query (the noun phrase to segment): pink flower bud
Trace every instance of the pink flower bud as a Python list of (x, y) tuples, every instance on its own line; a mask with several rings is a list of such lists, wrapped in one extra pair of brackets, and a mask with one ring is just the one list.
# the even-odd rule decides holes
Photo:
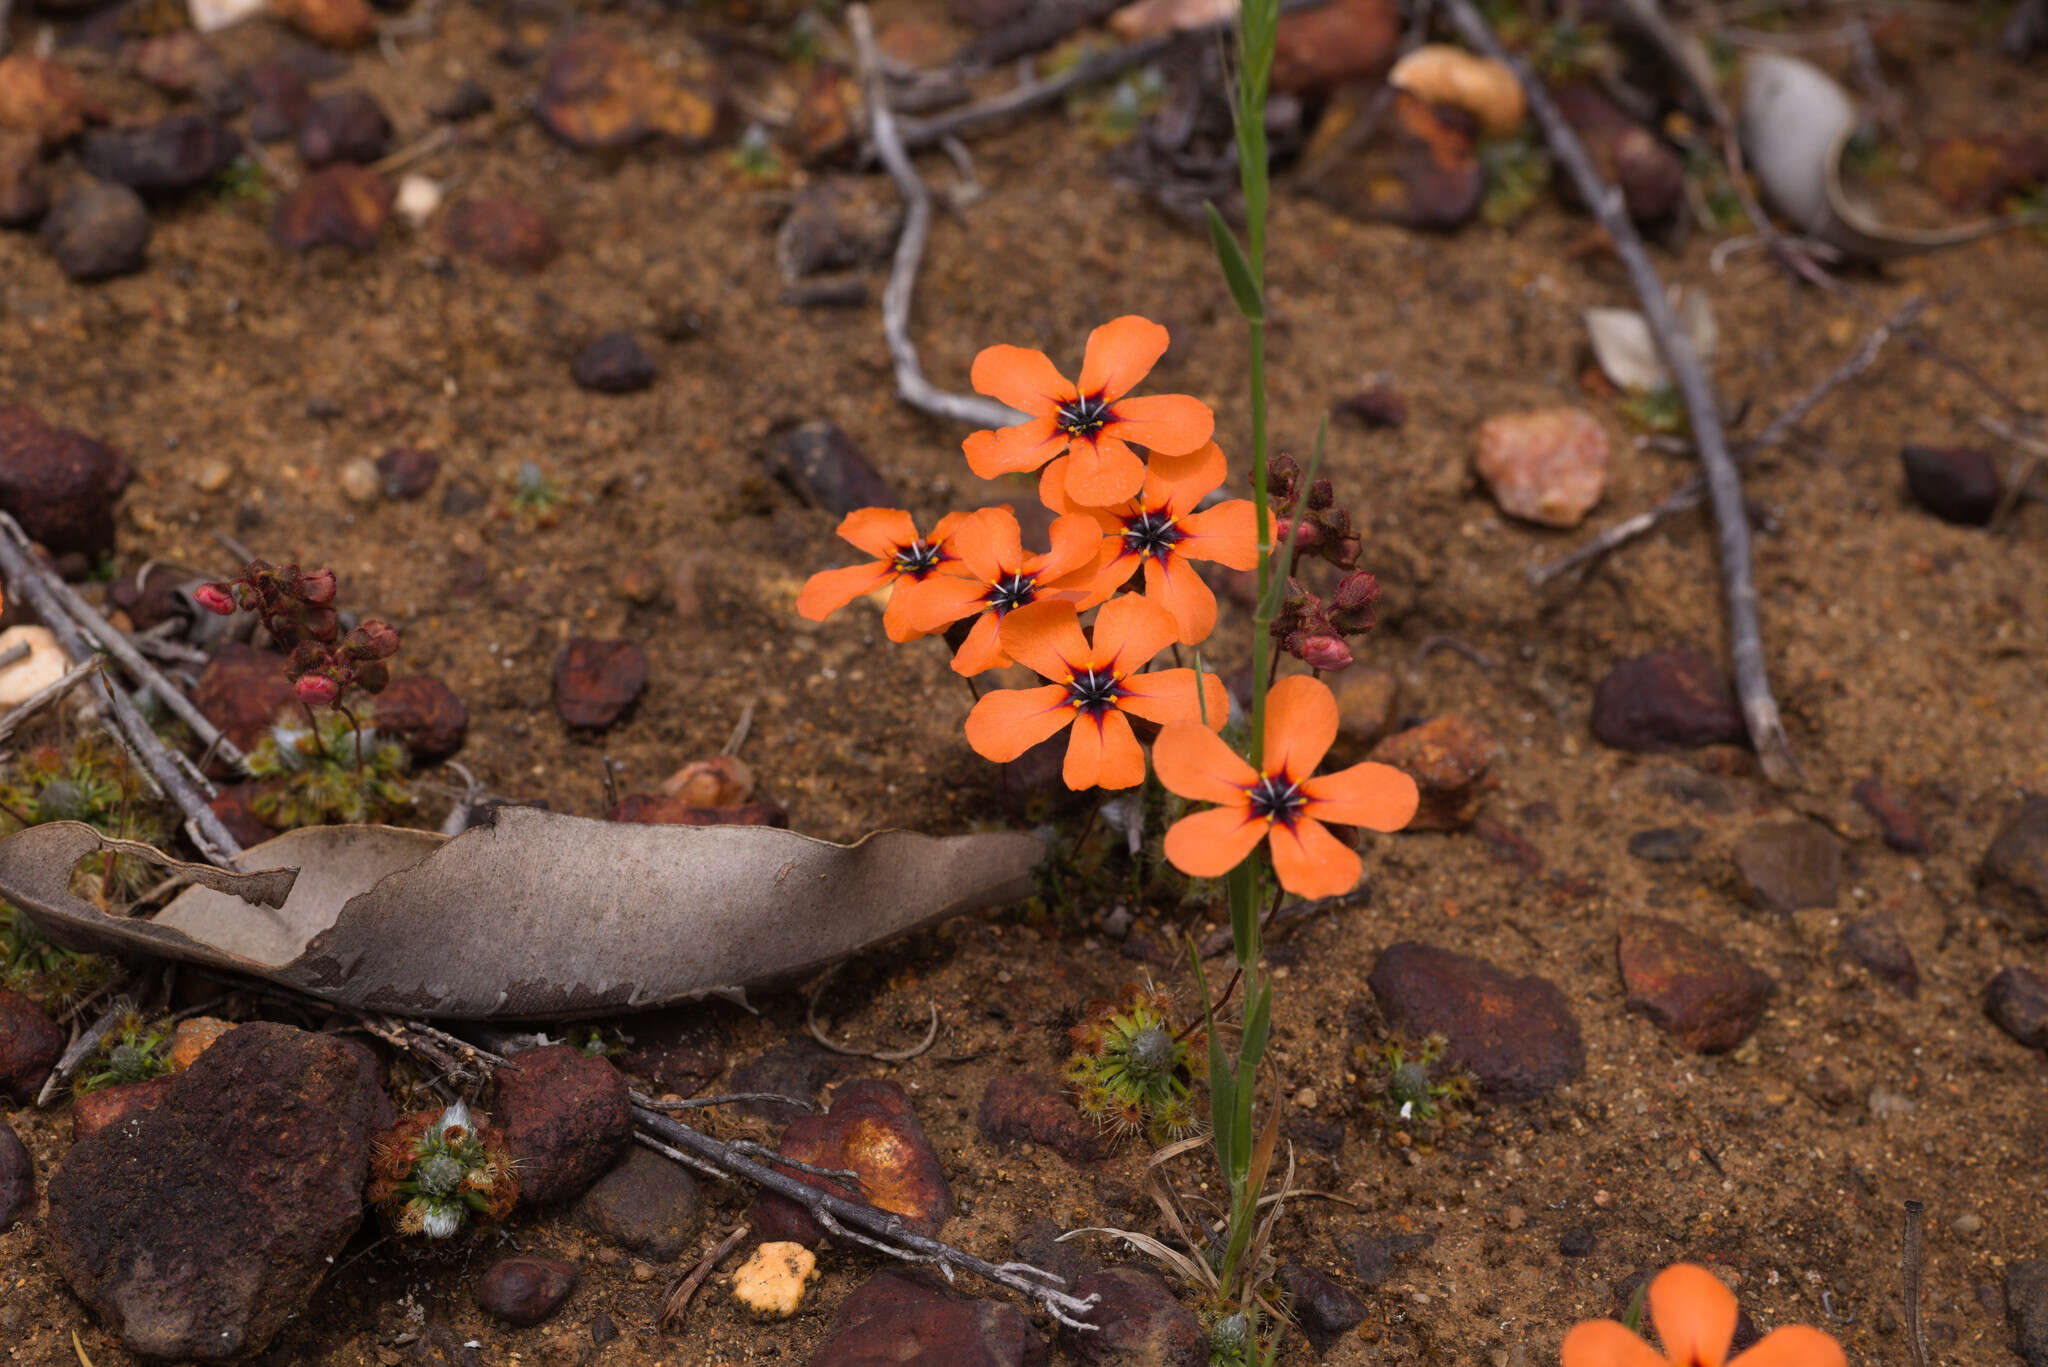
[(365, 621), (347, 635), (343, 643), (344, 649), (351, 655), (364, 660), (382, 660), (395, 655), (399, 648), (399, 634), (396, 628), (383, 621), (374, 619)]
[(225, 584), (207, 583), (193, 590), (193, 599), (201, 608), (219, 615), (230, 615), (238, 609), (235, 600)]
[(1337, 609), (1344, 611), (1353, 611), (1372, 608), (1381, 596), (1381, 586), (1374, 575), (1365, 571), (1356, 571), (1339, 580), (1333, 593), (1332, 602)]
[(1353, 663), (1353, 657), (1347, 645), (1340, 638), (1324, 635), (1309, 636), (1300, 642), (1297, 656), (1313, 669), (1326, 672), (1344, 669)]
[(295, 690), (299, 700), (309, 706), (327, 706), (333, 704), (340, 696), (340, 688), (333, 679), (321, 674), (307, 674), (296, 681)]
[(337, 584), (335, 573), (329, 569), (312, 571), (301, 576), (298, 583), (298, 596), (304, 601), (311, 604), (322, 605), (331, 603), (336, 596)]

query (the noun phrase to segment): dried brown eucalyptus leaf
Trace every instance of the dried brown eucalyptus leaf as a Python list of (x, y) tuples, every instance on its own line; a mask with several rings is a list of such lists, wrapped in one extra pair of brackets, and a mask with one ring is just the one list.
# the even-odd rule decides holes
[[(81, 823), (45, 823), (0, 841), (0, 893), (60, 942), (106, 952), (153, 955), (248, 974), (354, 1007), (425, 1017), (565, 1018), (652, 1007), (733, 990), (810, 970), (932, 921), (1026, 895), (1043, 848), (1035, 837), (1013, 833), (936, 837), (890, 830), (846, 846), (766, 827), (673, 827), (611, 823), (509, 806), (493, 822), (454, 836), (374, 825), (298, 829), (246, 851), (243, 860), (271, 871), (237, 875), (211, 870), (149, 920), (110, 916), (69, 893), (70, 872), (80, 857), (116, 845)], [(197, 870), (149, 850), (144, 856), (198, 876)], [(288, 886), (280, 906), (260, 906), (243, 897), (276, 897)]]

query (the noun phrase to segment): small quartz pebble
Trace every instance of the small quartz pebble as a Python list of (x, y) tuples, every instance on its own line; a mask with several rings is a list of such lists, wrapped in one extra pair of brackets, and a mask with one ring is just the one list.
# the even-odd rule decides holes
[(233, 464), (218, 458), (207, 458), (195, 467), (190, 477), (194, 487), (204, 493), (218, 493), (230, 482), (234, 473)]
[(410, 227), (416, 230), (420, 228), (432, 217), (443, 201), (444, 193), (439, 182), (424, 175), (412, 173), (400, 178), (394, 205), (397, 216)]
[(1604, 490), (1609, 460), (1607, 432), (1593, 416), (1575, 407), (1506, 413), (1486, 420), (1478, 432), (1476, 467), (1503, 511), (1516, 518), (1564, 529), (1577, 525), (1599, 500)]
[(0, 634), (0, 658), (22, 646), (28, 646), (29, 653), (26, 657), (0, 667), (0, 709), (16, 706), (61, 677), (68, 669), (67, 658), (51, 632), (43, 626), (27, 625), (10, 628)]
[(344, 463), (339, 473), (339, 482), (344, 493), (352, 502), (366, 506), (377, 502), (383, 494), (383, 478), (374, 460), (359, 457)]
[(763, 1319), (785, 1319), (795, 1314), (809, 1284), (819, 1276), (815, 1255), (801, 1244), (789, 1242), (762, 1243), (733, 1276), (733, 1293), (736, 1300), (751, 1313)]

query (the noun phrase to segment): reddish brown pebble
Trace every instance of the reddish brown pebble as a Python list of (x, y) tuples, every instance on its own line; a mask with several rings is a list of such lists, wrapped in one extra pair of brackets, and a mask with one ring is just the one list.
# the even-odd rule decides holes
[(1080, 1276), (1071, 1293), (1083, 1299), (1093, 1297), (1097, 1303), (1077, 1317), (1091, 1328), (1061, 1327), (1061, 1341), (1077, 1360), (1094, 1367), (1204, 1367), (1210, 1362), (1208, 1337), (1195, 1313), (1176, 1298), (1167, 1283), (1154, 1274), (1135, 1267), (1119, 1267)]
[(1743, 897), (1762, 909), (1788, 913), (1805, 908), (1834, 906), (1842, 870), (1842, 844), (1828, 829), (1806, 819), (1757, 823), (1738, 837), (1732, 854)]
[(1100, 1126), (1082, 1116), (1062, 1089), (1034, 1074), (1003, 1074), (990, 1081), (982, 1094), (977, 1121), (981, 1133), (994, 1144), (1012, 1145), (1028, 1141), (1042, 1145), (1073, 1163), (1104, 1158), (1114, 1147)]
[(1342, 85), (1384, 77), (1397, 55), (1402, 22), (1399, 7), (1390, 0), (1337, 0), (1330, 4), (1283, 15), (1279, 23), (1272, 75), (1273, 90), (1289, 94), (1323, 94)]
[(1368, 428), (1398, 429), (1405, 423), (1408, 412), (1407, 401), (1399, 391), (1387, 385), (1375, 385), (1339, 401), (1335, 406), (1338, 413), (1356, 419)]
[(115, 503), (134, 475), (133, 466), (121, 452), (71, 429), (52, 426), (26, 405), (0, 406), (0, 508), (13, 515), (30, 538), (57, 554), (76, 553), (96, 562), (115, 548)]
[(827, 1337), (809, 1360), (808, 1367), (1045, 1367), (1048, 1347), (1022, 1310), (999, 1301), (969, 1299), (927, 1270), (892, 1268), (875, 1274), (853, 1291), (842, 1304)]
[(430, 489), (440, 469), (440, 457), (431, 451), (410, 447), (395, 447), (384, 452), (375, 462), (384, 495), (395, 500), (407, 501), (421, 497)]
[(1602, 496), (1607, 475), (1609, 448), (1605, 430), (1591, 414), (1576, 408), (1554, 408), (1497, 415), (1483, 423), (1478, 432), (1476, 466), (1502, 510), (1514, 517), (1552, 527), (1568, 528), (1578, 524)]
[(36, 137), (25, 133), (0, 131), (0, 227), (19, 227), (33, 224), (47, 212), (50, 202), (48, 180), (40, 159), (40, 148)]
[(246, 87), (251, 104), (248, 126), (250, 136), (259, 142), (272, 143), (291, 138), (306, 115), (312, 99), (305, 74), (293, 63), (281, 59), (255, 63), (242, 74), (242, 84)]
[(815, 421), (796, 426), (781, 437), (776, 454), (777, 475), (805, 502), (840, 517), (862, 507), (896, 506), (899, 500), (893, 488), (877, 470), (857, 443), (833, 422)]
[(1616, 664), (1595, 689), (1591, 730), (1600, 742), (1625, 751), (1656, 751), (1746, 741), (1747, 731), (1731, 685), (1706, 656), (1688, 648), (1667, 648)]
[(4, 1233), (15, 1221), (31, 1212), (35, 1198), (35, 1174), (33, 1161), (22, 1141), (10, 1126), (0, 1120), (0, 1233)]
[(2011, 1037), (2029, 1048), (2048, 1049), (2048, 977), (2020, 965), (2009, 965), (1996, 975), (1987, 988), (1986, 1013)]
[(1367, 981), (1383, 1015), (1394, 1030), (1417, 1039), (1440, 1033), (1448, 1042), (1444, 1058), (1450, 1067), (1470, 1072), (1483, 1092), (1513, 1100), (1529, 1100), (1581, 1076), (1586, 1062), (1582, 1036), (1561, 991), (1548, 979), (1535, 975), (1516, 977), (1484, 961), (1437, 947), (1402, 941), (1386, 948), (1377, 960)]
[(137, 1082), (105, 1086), (77, 1095), (72, 1108), (72, 1134), (74, 1143), (81, 1142), (114, 1125), (158, 1106), (175, 1081), (172, 1077), (163, 1076)]
[(683, 72), (660, 69), (639, 47), (594, 29), (585, 29), (566, 40), (550, 58), (534, 110), (544, 127), (568, 145), (585, 150), (623, 148), (654, 136), (672, 138), (687, 146), (702, 145), (714, 135), (719, 124), (720, 104), (713, 71), (702, 59), (686, 62)]
[(1684, 189), (1684, 165), (1679, 155), (1647, 128), (1635, 122), (1597, 87), (1587, 82), (1570, 82), (1554, 87), (1552, 93), (1563, 116), (1580, 135), (1603, 179), (1621, 188), (1625, 212), (1639, 224), (1665, 220), (1681, 205)]
[(554, 701), (559, 715), (571, 727), (602, 729), (615, 723), (632, 707), (644, 689), (649, 665), (641, 645), (630, 640), (572, 637), (555, 660), (553, 672)]
[(1773, 985), (1770, 978), (1721, 945), (1666, 919), (1632, 915), (1621, 918), (1618, 937), (1618, 959), (1629, 1008), (1642, 1012), (1685, 1047), (1699, 1053), (1718, 1053), (1734, 1048), (1757, 1027)]
[(1386, 738), (1373, 749), (1371, 759), (1402, 769), (1414, 778), (1420, 792), (1420, 806), (1408, 830), (1456, 830), (1472, 824), (1484, 792), (1493, 785), (1490, 770), (1499, 748), (1485, 727), (1474, 718), (1454, 713), (1435, 718)]
[(508, 272), (532, 274), (544, 269), (559, 253), (559, 244), (544, 215), (511, 193), (465, 197), (449, 207), (442, 225), (443, 240), (451, 252), (475, 257)]
[(253, 749), (285, 710), (296, 708), (296, 695), (285, 673), (285, 657), (238, 642), (227, 642), (219, 648), (201, 672), (192, 696), (197, 708), (236, 745), (244, 750)]
[(474, 1298), (481, 1309), (514, 1326), (526, 1327), (541, 1323), (555, 1313), (572, 1290), (578, 1277), (575, 1267), (561, 1261), (530, 1257), (513, 1257), (500, 1260), (484, 1272), (474, 1287)]
[(754, 802), (722, 807), (696, 806), (681, 798), (660, 795), (632, 794), (623, 798), (613, 810), (610, 819), (627, 823), (689, 826), (744, 825), (788, 828), (789, 821), (787, 811), (773, 802)]
[[(935, 1235), (952, 1211), (953, 1197), (936, 1154), (906, 1094), (894, 1083), (862, 1078), (840, 1087), (824, 1115), (800, 1115), (787, 1126), (778, 1147), (781, 1154), (815, 1166), (859, 1173), (858, 1193), (843, 1182), (791, 1169), (780, 1169), (798, 1180), (847, 1197), (864, 1196), (870, 1203), (901, 1218), (906, 1226), (924, 1235)], [(815, 1247), (827, 1237), (806, 1212), (787, 1199), (765, 1191), (757, 1197), (748, 1219), (762, 1240), (786, 1240)]]
[(272, 239), (287, 250), (306, 251), (326, 244), (363, 252), (373, 250), (390, 215), (395, 192), (392, 184), (366, 167), (344, 162), (317, 170), (280, 200), (271, 225)]
[(365, 0), (271, 0), (270, 10), (279, 18), (314, 40), (330, 47), (346, 49), (361, 46), (375, 36), (377, 23), (376, 15)]
[(1988, 453), (1974, 448), (1906, 446), (1900, 451), (1908, 489), (1917, 503), (1943, 521), (1960, 525), (1986, 525), (2004, 498), (2003, 481), (1995, 461)]
[(1919, 813), (1910, 793), (1873, 775), (1857, 782), (1851, 790), (1852, 797), (1879, 822), (1884, 842), (1893, 849), (1910, 854), (1925, 854), (1928, 849), (1926, 833)]
[(517, 1052), (497, 1074), (499, 1090), (496, 1113), (505, 1141), (517, 1165), (520, 1203), (530, 1207), (546, 1206), (575, 1198), (613, 1166), (630, 1142), (631, 1128), (626, 1082), (609, 1061), (563, 1043)]
[(121, 184), (147, 195), (178, 194), (205, 184), (236, 159), (242, 151), (242, 139), (211, 115), (184, 112), (154, 122), (94, 133), (85, 139), (81, 157), (87, 169), (100, 178)]
[(21, 1102), (31, 1102), (66, 1045), (66, 1034), (32, 1001), (20, 994), (0, 987), (0, 1094)]
[(88, 106), (83, 86), (69, 67), (21, 51), (0, 58), (0, 128), (30, 133), (46, 146), (53, 146), (77, 134), (84, 127)]
[(1872, 912), (1853, 921), (1843, 928), (1839, 942), (1841, 951), (1861, 964), (1875, 976), (1908, 998), (1916, 997), (1919, 980), (1917, 964), (1894, 917), (1884, 912)]
[(601, 335), (579, 352), (572, 362), (571, 373), (573, 381), (583, 389), (604, 394), (624, 394), (646, 389), (653, 384), (657, 374), (655, 365), (637, 339), (630, 332), (616, 331)]
[(394, 679), (376, 697), (372, 708), (376, 726), (401, 740), (416, 760), (429, 763), (445, 760), (462, 749), (469, 717), (463, 701), (439, 678), (427, 675), (412, 675)]
[(2036, 935), (2048, 930), (2048, 794), (2036, 794), (2027, 796), (2011, 813), (1987, 850), (1977, 870), (1977, 882), (1986, 901), (2019, 917), (2027, 934)]
[(1471, 221), (1483, 207), (1486, 173), (1478, 157), (1474, 120), (1462, 110), (1430, 104), (1407, 91), (1398, 91), (1393, 102), (1394, 178), (1370, 178), (1363, 210), (1368, 217), (1383, 218), (1417, 230), (1452, 231)]
[(358, 89), (348, 89), (325, 95), (312, 102), (297, 132), (297, 146), (301, 157), (311, 166), (322, 166), (336, 161), (373, 162), (384, 156), (389, 147), (392, 129), (384, 110), (368, 92)]
[(138, 271), (144, 266), (152, 228), (145, 205), (137, 194), (126, 186), (90, 179), (72, 185), (60, 194), (38, 229), (42, 243), (68, 277), (78, 282), (95, 282)]

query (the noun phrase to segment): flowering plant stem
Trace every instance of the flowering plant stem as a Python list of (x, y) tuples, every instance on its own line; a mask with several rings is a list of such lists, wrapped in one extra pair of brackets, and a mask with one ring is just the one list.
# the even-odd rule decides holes
[[(1279, 0), (1242, 0), (1239, 14), (1234, 115), (1245, 223), (1243, 249), (1215, 206), (1208, 206), (1209, 225), (1225, 278), (1248, 329), (1253, 496), (1258, 546), (1248, 758), (1256, 770), (1262, 765), (1269, 670), (1260, 668), (1285, 579), (1275, 581), (1268, 483), (1268, 400), (1265, 369), (1265, 254), (1269, 184), (1265, 113), (1280, 12)], [(1224, 1296), (1249, 1312), (1255, 1304), (1259, 1279), (1254, 1241), (1260, 1193), (1272, 1158), (1276, 1111), (1261, 1134), (1253, 1126), (1258, 1073), (1269, 1037), (1272, 989), (1261, 967), (1260, 923), (1264, 862), (1255, 856), (1243, 862), (1225, 878), (1237, 970), (1244, 983), (1244, 1006), (1235, 1059), (1230, 1058), (1221, 1031), (1209, 1029), (1213, 1145), (1229, 1194), (1228, 1224), (1217, 1280)]]

